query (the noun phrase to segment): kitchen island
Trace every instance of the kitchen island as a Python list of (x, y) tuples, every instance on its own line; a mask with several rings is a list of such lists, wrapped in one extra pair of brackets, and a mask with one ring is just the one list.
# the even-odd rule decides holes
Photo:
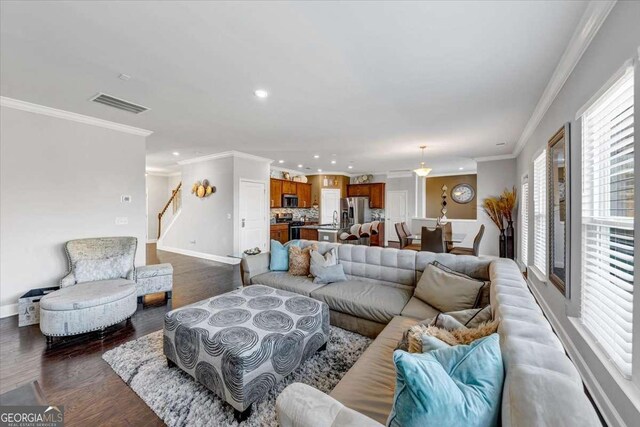
[(321, 224), (319, 225), (313, 225), (295, 226), (291, 228), (300, 228), (300, 238), (306, 240), (315, 240), (319, 241), (337, 243), (339, 234), (345, 230), (334, 226), (330, 224)]

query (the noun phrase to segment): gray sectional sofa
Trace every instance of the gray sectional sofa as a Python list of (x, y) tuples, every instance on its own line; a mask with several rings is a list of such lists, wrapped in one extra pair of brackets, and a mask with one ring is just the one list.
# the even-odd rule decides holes
[(529, 290), (514, 261), (393, 249), (302, 241), (302, 247), (317, 243), (321, 254), (337, 246), (339, 262), (343, 264), (348, 281), (326, 285), (313, 284), (311, 278), (292, 276), (285, 272), (269, 272), (269, 253), (242, 259), (244, 285), (262, 284), (299, 293), (326, 302), (331, 310), (331, 324), (376, 338), (362, 356), (328, 395), (304, 384), (296, 383), (290, 385), (279, 396), (277, 402), (278, 419), (282, 427), (302, 427), (379, 426), (384, 424), (392, 408), (396, 377), (392, 356), (404, 332), (418, 321), (434, 317), (439, 311), (413, 296), (415, 286), (427, 264), (437, 261), (459, 272), (481, 279), (491, 281), (490, 300), (494, 317), (501, 321), (498, 331), (506, 373), (502, 399), (501, 424), (505, 426), (596, 426), (601, 424), (595, 410), (585, 394), (581, 378)]

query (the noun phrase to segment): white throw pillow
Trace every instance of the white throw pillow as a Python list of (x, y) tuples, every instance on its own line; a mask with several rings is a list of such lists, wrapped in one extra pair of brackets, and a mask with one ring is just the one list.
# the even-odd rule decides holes
[(320, 254), (317, 250), (311, 250), (310, 275), (315, 278), (318, 274), (320, 269), (327, 267), (333, 266), (338, 264), (337, 252), (337, 248), (333, 248), (326, 252), (324, 256)]

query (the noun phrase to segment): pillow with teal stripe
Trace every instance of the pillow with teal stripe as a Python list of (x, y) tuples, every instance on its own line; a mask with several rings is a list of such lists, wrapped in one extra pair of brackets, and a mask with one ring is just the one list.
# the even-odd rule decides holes
[(271, 240), (270, 247), (270, 271), (289, 271), (289, 246), (300, 246), (301, 242), (298, 240), (294, 240), (290, 241), (283, 245), (281, 242), (275, 240)]
[(393, 407), (386, 426), (397, 427), (426, 427), (431, 426), (444, 427), (455, 426), (476, 427), (498, 426), (504, 377), (504, 369), (499, 344), (498, 334), (492, 334), (469, 345), (459, 345), (446, 348), (433, 350), (427, 353), (409, 353), (397, 349), (393, 355), (397, 376)]

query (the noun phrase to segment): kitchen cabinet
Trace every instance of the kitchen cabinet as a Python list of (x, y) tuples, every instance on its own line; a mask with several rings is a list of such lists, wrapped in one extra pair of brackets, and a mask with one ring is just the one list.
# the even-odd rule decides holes
[(282, 207), (282, 193), (283, 195), (282, 180), (272, 179), (270, 181), (270, 208), (278, 208)]
[(370, 185), (369, 189), (370, 195), (370, 208), (384, 209), (385, 205), (385, 183), (375, 183)]
[(270, 239), (278, 241), (283, 244), (289, 241), (289, 224), (271, 224), (270, 229)]
[(297, 194), (297, 183), (293, 181), (283, 180), (281, 181), (282, 187), (282, 194)]
[(302, 228), (300, 234), (300, 238), (304, 240), (312, 240), (317, 241), (318, 239), (318, 230), (316, 229), (308, 229)]
[(372, 183), (368, 184), (350, 184), (347, 188), (347, 193), (348, 197), (369, 197), (370, 208), (381, 209), (385, 208), (385, 183)]
[(298, 207), (304, 208), (308, 208), (312, 206), (311, 193), (311, 184), (301, 183), (297, 183)]

